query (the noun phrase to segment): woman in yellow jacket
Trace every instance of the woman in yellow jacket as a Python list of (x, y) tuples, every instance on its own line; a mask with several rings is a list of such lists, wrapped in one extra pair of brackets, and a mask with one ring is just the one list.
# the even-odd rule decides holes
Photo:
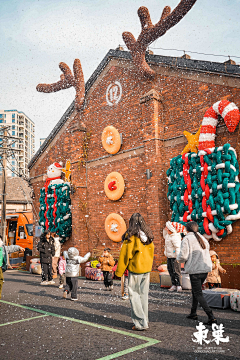
[(142, 216), (138, 213), (134, 213), (129, 220), (129, 228), (123, 236), (123, 240), (117, 268), (115, 274), (121, 278), (127, 268), (129, 272), (129, 281), (128, 288), (131, 307), (131, 317), (134, 324), (132, 330), (144, 330), (148, 328), (148, 298), (150, 275), (152, 268), (154, 254), (153, 235), (151, 229), (146, 224)]

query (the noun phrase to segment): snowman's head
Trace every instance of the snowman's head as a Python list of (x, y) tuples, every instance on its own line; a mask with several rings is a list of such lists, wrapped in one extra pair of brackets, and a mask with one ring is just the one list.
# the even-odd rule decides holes
[(49, 178), (53, 178), (60, 177), (62, 172), (62, 163), (56, 163), (56, 162), (52, 164), (48, 167), (47, 172), (48, 179)]

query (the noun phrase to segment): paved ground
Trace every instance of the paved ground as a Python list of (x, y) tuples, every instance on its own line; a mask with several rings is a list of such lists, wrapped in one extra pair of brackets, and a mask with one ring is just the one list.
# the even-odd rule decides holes
[[(229, 360), (240, 359), (240, 313), (236, 313), (230, 310), (215, 310), (214, 312), (220, 323), (224, 325), (223, 337), (229, 336), (229, 342), (222, 342), (218, 345), (213, 341), (208, 344), (199, 345), (193, 341), (198, 323), (184, 318), (189, 312), (191, 301), (191, 295), (189, 291), (179, 294), (173, 294), (164, 289), (160, 289), (159, 284), (152, 284), (150, 288), (149, 309), (150, 330), (142, 332), (135, 332), (131, 330), (130, 305), (129, 301), (123, 301), (120, 296), (120, 283), (116, 281), (112, 292), (104, 292), (102, 283), (80, 279), (78, 292), (79, 302), (73, 302), (62, 298), (62, 292), (56, 285), (40, 287), (40, 277), (31, 275), (22, 272), (12, 271), (5, 273), (5, 280), (0, 308), (1, 312), (0, 321), (0, 359), (9, 360), (22, 359), (73, 359), (90, 360), (131, 359), (196, 360), (208, 359), (213, 360)], [(204, 312), (199, 310), (200, 321), (206, 321)], [(213, 340), (212, 330), (209, 329), (208, 338)]]

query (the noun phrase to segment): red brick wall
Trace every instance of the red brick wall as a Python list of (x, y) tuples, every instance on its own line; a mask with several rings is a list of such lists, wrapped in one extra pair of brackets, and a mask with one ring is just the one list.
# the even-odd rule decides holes
[[(166, 172), (171, 158), (181, 153), (186, 143), (170, 146), (166, 140), (181, 135), (186, 130), (194, 133), (198, 130), (205, 112), (213, 103), (221, 99), (227, 99), (234, 102), (240, 107), (240, 90), (231, 87), (202, 82), (200, 73), (198, 81), (180, 77), (180, 71), (178, 77), (158, 75), (154, 82), (142, 81), (126, 64), (126, 68), (118, 66), (112, 67), (87, 97), (86, 102), (81, 118), (91, 136), (88, 151), (88, 160), (92, 160), (109, 155), (102, 147), (101, 136), (103, 129), (109, 125), (114, 125), (123, 136), (123, 143), (119, 153), (141, 146), (143, 150), (140, 154), (103, 164), (88, 163), (87, 176), (85, 167), (78, 164), (82, 154), (82, 144), (86, 131), (68, 131), (77, 121), (73, 120), (66, 128), (62, 134), (44, 153), (44, 157), (40, 158), (31, 170), (31, 177), (46, 173), (47, 166), (55, 161), (71, 159), (72, 165), (72, 182), (76, 188), (76, 192), (72, 195), (73, 231), (72, 236), (65, 246), (77, 246), (83, 256), (89, 250), (97, 249), (101, 251), (105, 246), (109, 246), (117, 253), (120, 247), (120, 243), (114, 243), (108, 238), (104, 229), (105, 218), (110, 213), (115, 212), (121, 215), (127, 223), (133, 212), (140, 212), (145, 218), (153, 230), (155, 238), (155, 259), (154, 268), (162, 261), (166, 261), (163, 252), (163, 244), (162, 231), (166, 221), (170, 218), (169, 204), (166, 196), (167, 190)], [(234, 232), (219, 243), (211, 242), (211, 247), (219, 253), (221, 261), (229, 263), (240, 263), (238, 234), (240, 229), (240, 221), (234, 225)], [(114, 202), (108, 199), (104, 192), (104, 182), (107, 175), (114, 170), (120, 172), (124, 178), (126, 187), (123, 197), (118, 201)], [(119, 80), (122, 86), (122, 98), (117, 105), (109, 106), (106, 101), (106, 90), (109, 84)], [(228, 141), (236, 148), (239, 156), (238, 135), (238, 129), (231, 135), (224, 126), (222, 134), (217, 137), (217, 146)], [(44, 180), (38, 181), (33, 182), (36, 197), (34, 203), (34, 207), (38, 213), (39, 188), (44, 184)], [(146, 169), (151, 169), (153, 177), (147, 181), (145, 173)], [(152, 89), (155, 89), (157, 93), (139, 100)], [(162, 95), (158, 98), (157, 92)]]

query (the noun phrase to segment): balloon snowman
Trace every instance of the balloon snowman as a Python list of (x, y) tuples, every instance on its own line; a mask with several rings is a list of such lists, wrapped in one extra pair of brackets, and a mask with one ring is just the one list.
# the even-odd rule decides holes
[[(70, 169), (70, 162), (67, 160), (66, 169), (63, 169), (63, 164), (60, 162), (55, 162), (47, 168), (47, 178), (45, 182), (44, 186), (40, 191), (40, 202), (39, 223), (42, 227), (43, 231), (48, 230), (52, 232), (57, 232), (63, 243), (70, 236), (72, 229), (71, 201), (70, 196), (70, 184), (69, 180), (71, 172)], [(62, 173), (65, 173), (65, 182), (62, 178)]]
[(62, 162), (56, 163), (58, 162), (55, 162), (48, 167), (47, 172), (48, 179), (50, 179), (50, 184), (58, 184), (63, 183), (63, 180), (61, 178), (63, 165)]

